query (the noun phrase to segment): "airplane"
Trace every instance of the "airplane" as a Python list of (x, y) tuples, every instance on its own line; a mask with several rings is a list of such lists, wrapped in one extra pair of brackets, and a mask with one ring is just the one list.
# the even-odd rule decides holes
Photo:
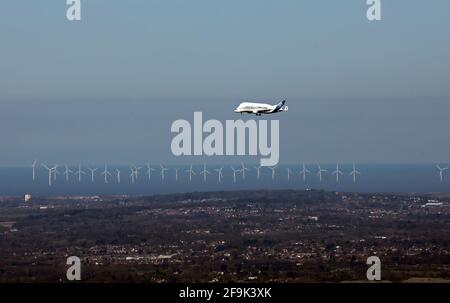
[(261, 114), (271, 114), (284, 111), (288, 111), (288, 106), (284, 106), (287, 100), (283, 100), (283, 101), (275, 105), (266, 104), (258, 103), (244, 102), (239, 105), (234, 111), (234, 112), (239, 113), (245, 113), (254, 114), (258, 116), (261, 116)]

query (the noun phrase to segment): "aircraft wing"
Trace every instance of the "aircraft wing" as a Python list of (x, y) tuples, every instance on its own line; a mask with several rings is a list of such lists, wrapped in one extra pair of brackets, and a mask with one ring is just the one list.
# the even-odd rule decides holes
[(255, 109), (257, 110), (253, 110), (254, 115), (255, 114), (262, 113), (266, 113), (271, 111), (271, 109)]

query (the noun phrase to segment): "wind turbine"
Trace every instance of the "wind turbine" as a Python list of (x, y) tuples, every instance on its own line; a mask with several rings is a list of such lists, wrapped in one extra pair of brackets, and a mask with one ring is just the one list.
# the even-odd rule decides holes
[(260, 178), (260, 174), (261, 166), (256, 166), (258, 167), (253, 167), (256, 169), (257, 173), (256, 176), (258, 181)]
[(139, 170), (143, 167), (133, 166), (132, 165), (132, 169), (134, 174), (134, 179), (137, 181), (138, 180)]
[(64, 175), (66, 179), (67, 183), (69, 180), (69, 174), (72, 173), (73, 173), (73, 171), (69, 169), (68, 165), (66, 163), (65, 168)]
[(327, 172), (327, 170), (321, 168), (320, 164), (318, 163), (317, 162), (318, 170), (317, 174), (319, 177), (320, 182), (322, 182), (322, 174), (323, 172)]
[(272, 173), (271, 172), (272, 180), (276, 180), (275, 179), (276, 170), (277, 166), (271, 166), (273, 167), (269, 167), (267, 168), (271, 169)]
[(343, 175), (343, 173), (339, 168), (339, 163), (337, 163), (336, 166), (336, 170), (331, 173), (335, 175), (336, 175), (336, 181), (338, 184), (339, 180), (339, 175)]
[(82, 174), (86, 174), (85, 172), (81, 170), (81, 166), (79, 163), (78, 167), (78, 171), (75, 172), (75, 173), (78, 177), (78, 181), (81, 182), (81, 176)]
[(150, 183), (151, 177), (151, 172), (154, 171), (155, 171), (155, 169), (151, 167), (149, 163), (147, 165), (147, 172), (148, 180)]
[(236, 183), (236, 173), (238, 173), (242, 171), (238, 169), (235, 169), (232, 165), (231, 168), (233, 172), (233, 182)]
[(291, 171), (291, 170), (288, 166), (287, 171), (287, 180), (290, 181)]
[(192, 175), (196, 175), (197, 174), (193, 171), (193, 167), (191, 163), (189, 170), (186, 170), (187, 173), (189, 173), (189, 181), (193, 180), (192, 179)]
[(199, 173), (203, 175), (204, 182), (206, 183), (207, 179), (207, 174), (211, 174), (206, 168), (206, 164), (204, 164), (204, 166), (203, 170)]
[(58, 165), (54, 164), (56, 165), (52, 168), (53, 170), (53, 181), (56, 181), (57, 179), (57, 175), (60, 174), (58, 170), (57, 171)]
[(160, 171), (162, 181), (164, 181), (165, 175), (165, 171), (168, 171), (169, 169), (164, 167), (161, 163), (160, 165), (161, 169), (161, 173)]
[(449, 169), (446, 167), (442, 168), (442, 167), (439, 166), (441, 165), (436, 165), (436, 167), (439, 171), (440, 182), (443, 182), (443, 172), (447, 170)]
[(118, 184), (120, 184), (121, 180), (121, 171), (118, 169), (116, 169), (116, 176)]
[(94, 183), (95, 170), (96, 171), (98, 170), (98, 168), (92, 168), (88, 167), (88, 169), (91, 173), (91, 182)]
[(223, 166), (218, 169), (214, 169), (217, 173), (218, 171), (218, 182), (221, 183), (223, 176), (223, 175), (222, 171), (224, 167)]
[(178, 168), (173, 169), (175, 170), (175, 179), (176, 183), (178, 180), (179, 172), (178, 174), (179, 170)]
[(52, 182), (53, 172), (56, 168), (57, 167), (55, 164), (55, 166), (51, 168), (44, 164), (41, 165), (48, 170), (48, 182), (49, 186), (52, 186)]
[(104, 171), (100, 174), (104, 175), (104, 183), (108, 183), (108, 176), (111, 176), (111, 173), (108, 171), (106, 163), (105, 166)]
[(138, 175), (139, 171), (138, 173), (138, 168), (135, 166), (130, 166), (131, 173), (130, 177), (132, 180), (132, 184), (134, 184), (134, 183), (137, 179)]
[(356, 183), (356, 176), (361, 174), (357, 169), (356, 171), (356, 166), (354, 161), (353, 164), (353, 169), (350, 173), (351, 176), (353, 176), (353, 182)]
[(48, 182), (49, 186), (51, 186), (52, 180), (52, 169), (47, 166), (48, 165), (42, 164), (43, 167), (48, 170)]
[(37, 160), (35, 159), (32, 164), (32, 180), (35, 181), (35, 171), (37, 163)]
[(242, 177), (245, 181), (245, 171), (248, 170), (246, 171), (250, 170), (246, 168), (244, 163), (242, 161), (241, 163), (241, 168), (242, 166), (241, 170), (242, 174)]
[(300, 174), (302, 176), (304, 183), (306, 180), (306, 174), (309, 173), (311, 172), (306, 168), (306, 166), (304, 162), (303, 161), (302, 167), (302, 171), (301, 169)]
[(130, 176), (131, 180), (131, 183), (134, 184), (135, 180), (135, 172), (134, 167), (130, 167), (131, 172)]

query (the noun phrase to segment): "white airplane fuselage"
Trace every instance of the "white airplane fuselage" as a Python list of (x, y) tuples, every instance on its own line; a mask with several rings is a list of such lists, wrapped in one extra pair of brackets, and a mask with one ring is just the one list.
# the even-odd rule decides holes
[(273, 105), (262, 103), (244, 102), (239, 105), (234, 111), (237, 113), (245, 113), (258, 115), (258, 116), (262, 114), (271, 114), (288, 110), (288, 107), (284, 105), (286, 101), (284, 99), (283, 101), (275, 105)]

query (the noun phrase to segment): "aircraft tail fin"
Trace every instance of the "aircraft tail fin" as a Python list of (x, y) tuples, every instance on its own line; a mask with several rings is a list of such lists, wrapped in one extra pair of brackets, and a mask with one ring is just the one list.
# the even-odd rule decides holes
[(276, 105), (275, 109), (272, 111), (275, 112), (282, 111), (282, 108), (286, 102), (286, 100), (284, 100), (282, 101)]

